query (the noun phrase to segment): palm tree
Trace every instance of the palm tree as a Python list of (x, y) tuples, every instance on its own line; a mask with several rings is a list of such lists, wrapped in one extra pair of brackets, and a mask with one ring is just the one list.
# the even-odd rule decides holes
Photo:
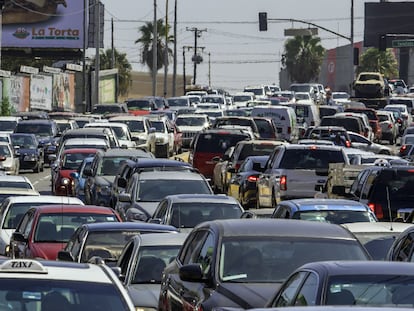
[(282, 61), (282, 65), (285, 66), (293, 82), (302, 83), (310, 82), (318, 77), (323, 58), (326, 50), (321, 46), (319, 37), (305, 36), (296, 36), (293, 38), (288, 40), (285, 44), (285, 53)]
[(375, 48), (369, 48), (361, 55), (360, 64), (357, 70), (359, 74), (359, 72), (365, 72), (369, 71), (374, 72), (378, 72), (382, 73), (386, 77), (398, 77), (398, 64), (396, 58), (391, 49), (387, 49), (386, 51), (380, 51)]
[[(168, 55), (172, 55), (172, 49), (168, 48), (168, 44), (174, 42), (174, 37), (169, 35), (168, 34), (170, 29), (170, 25), (164, 25), (163, 19), (159, 19), (157, 22), (157, 70), (161, 69), (164, 65), (168, 64), (168, 58), (166, 64), (164, 58), (165, 48), (168, 52)], [(152, 48), (153, 34), (153, 22), (147, 22), (139, 28), (140, 34), (141, 32), (141, 37), (134, 42), (142, 44), (142, 58), (141, 62), (149, 67), (149, 68), (152, 73), (153, 65), (153, 52)], [(165, 46), (165, 38), (166, 34), (168, 35), (167, 40), (167, 46)]]

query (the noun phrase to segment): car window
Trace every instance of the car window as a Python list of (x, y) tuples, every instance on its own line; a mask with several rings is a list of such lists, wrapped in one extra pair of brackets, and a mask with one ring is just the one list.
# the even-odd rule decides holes
[(413, 233), (407, 235), (400, 245), (399, 251), (393, 260), (398, 261), (412, 261), (414, 260), (412, 254), (413, 247), (414, 243), (413, 241), (414, 235)]
[(204, 239), (208, 232), (200, 230), (193, 233), (191, 239), (190, 237), (188, 238), (186, 243), (183, 247), (181, 252), (179, 258), (183, 265), (189, 263), (192, 259), (192, 258), (199, 248)]
[(158, 207), (154, 214), (154, 218), (156, 218), (163, 219), (165, 216), (167, 212), (168, 201), (166, 200), (164, 200), (160, 202)]
[(294, 299), (296, 295), (296, 293), (300, 285), (308, 274), (307, 272), (299, 272), (291, 276), (289, 280), (286, 282), (286, 286), (284, 287), (279, 295), (279, 297), (272, 305), (272, 307), (281, 307), (288, 306), (292, 305)]
[(298, 293), (294, 302), (293, 301), (293, 305), (298, 306), (307, 306), (316, 305), (316, 299), (318, 287), (318, 278), (316, 274), (314, 273), (309, 273), (305, 281), (302, 285)]
[(202, 269), (204, 275), (207, 275), (210, 271), (213, 258), (214, 248), (214, 236), (210, 233), (209, 233), (202, 246), (199, 253), (194, 257), (194, 263), (198, 263), (201, 265)]

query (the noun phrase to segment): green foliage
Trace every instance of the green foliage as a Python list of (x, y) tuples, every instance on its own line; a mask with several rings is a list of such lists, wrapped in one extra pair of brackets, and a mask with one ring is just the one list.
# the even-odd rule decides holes
[(318, 78), (323, 58), (325, 54), (325, 50), (320, 43), (321, 41), (319, 37), (305, 36), (295, 36), (295, 37), (286, 41), (284, 58), (282, 60), (282, 65), (285, 66), (293, 82), (302, 83), (306, 83)]
[(378, 72), (382, 73), (385, 77), (389, 77), (391, 78), (400, 76), (399, 75), (397, 59), (391, 49), (387, 49), (386, 51), (380, 51), (376, 48), (369, 48), (361, 55), (360, 60), (360, 64), (357, 69), (357, 73), (364, 72)]
[[(126, 53), (121, 53), (116, 49), (114, 49), (114, 53), (115, 59), (114, 68), (118, 68), (119, 80), (119, 95), (123, 95), (127, 94), (129, 87), (130, 83), (130, 79), (132, 67), (127, 58)], [(112, 69), (112, 49), (108, 49), (100, 52), (100, 70)], [(94, 63), (94, 58), (91, 62)]]
[[(165, 25), (162, 19), (157, 20), (157, 39), (156, 37), (157, 45), (157, 71), (167, 65), (169, 61), (167, 57), (166, 63), (164, 57), (166, 49), (169, 57), (172, 55), (172, 50), (168, 48), (168, 44), (174, 43), (174, 36), (168, 34), (170, 29), (170, 25)], [(147, 65), (152, 73), (153, 67), (153, 48), (152, 50), (153, 42), (153, 22), (147, 22), (139, 28), (140, 33), (141, 37), (134, 42), (139, 43), (142, 47), (141, 62)], [(167, 34), (167, 47), (165, 44), (165, 37)]]
[(10, 104), (9, 99), (8, 97), (4, 97), (1, 104), (1, 115), (4, 116), (10, 116), (11, 114), (11, 108)]
[(52, 66), (52, 64), (57, 60), (39, 58), (39, 59), (31, 57), (25, 58), (18, 58), (5, 55), (1, 57), (1, 69), (13, 72), (19, 72), (20, 68), (21, 65), (35, 67), (40, 69), (44, 66)]

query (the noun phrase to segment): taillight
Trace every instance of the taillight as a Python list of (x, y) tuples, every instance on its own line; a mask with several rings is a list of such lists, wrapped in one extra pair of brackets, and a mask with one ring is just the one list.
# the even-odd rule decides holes
[(247, 181), (250, 182), (257, 182), (258, 178), (259, 180), (258, 176), (253, 175), (249, 175), (251, 176), (248, 176)]
[(240, 168), (241, 164), (240, 162), (237, 162), (234, 167), (237, 172), (239, 168)]
[(287, 189), (287, 179), (286, 175), (282, 175), (280, 178), (280, 190), (286, 191)]
[(390, 123), (388, 126), (389, 129), (392, 129), (393, 127), (394, 126)]
[(407, 145), (403, 145), (402, 147), (401, 145), (400, 152), (401, 154), (405, 152), (403, 151), (406, 151), (407, 147)]
[(368, 207), (374, 212), (378, 219), (382, 219), (384, 217), (383, 212), (383, 210), (381, 204), (375, 203), (368, 203)]
[(352, 147), (351, 146), (351, 142), (348, 140), (346, 141), (345, 142), (345, 146), (348, 148)]

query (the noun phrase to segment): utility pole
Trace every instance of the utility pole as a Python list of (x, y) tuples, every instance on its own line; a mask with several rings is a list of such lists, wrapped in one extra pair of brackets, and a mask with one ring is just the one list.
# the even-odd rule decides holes
[(173, 76), (172, 87), (173, 97), (177, 96), (176, 95), (176, 85), (177, 65), (177, 0), (175, 0), (174, 11), (174, 40), (173, 65)]
[(115, 56), (114, 39), (114, 22), (112, 17), (111, 19), (111, 67), (114, 68), (115, 68)]
[(355, 64), (354, 55), (355, 55), (354, 50), (354, 0), (351, 0), (351, 18), (350, 41), (350, 50), (351, 70), (351, 82), (349, 86), (349, 94), (352, 94), (352, 88), (353, 82), (355, 78), (355, 72), (354, 74), (355, 69), (354, 64)]
[(193, 81), (193, 85), (197, 84), (196, 83), (196, 80), (197, 64), (201, 62), (202, 60), (201, 55), (200, 57), (197, 53), (197, 40), (200, 36), (201, 37), (202, 32), (206, 32), (208, 30), (206, 29), (190, 28), (186, 28), (187, 31), (191, 31), (194, 32), (194, 45), (193, 50), (194, 48), (194, 54), (192, 58), (194, 66)]
[(168, 65), (168, 33), (169, 35), (168, 28), (169, 30), (168, 23), (168, 0), (166, 0), (166, 6), (165, 25), (165, 37), (164, 56), (164, 94), (163, 92), (164, 97), (167, 97), (167, 85)]
[(186, 64), (185, 53), (185, 49), (188, 47), (184, 46), (183, 47), (183, 94), (187, 93), (186, 92)]
[(211, 88), (211, 54), (209, 51), (208, 56), (208, 74), (209, 88)]
[(154, 0), (154, 10), (153, 31), (152, 52), (153, 53), (152, 72), (152, 95), (156, 97), (157, 85), (156, 81), (157, 71), (157, 38), (158, 34), (157, 25), (157, 16), (156, 12), (157, 8), (157, 0)]
[(100, 60), (100, 1), (96, 0), (95, 9), (95, 79), (94, 83), (95, 93), (94, 99), (92, 105), (99, 104), (99, 82)]

